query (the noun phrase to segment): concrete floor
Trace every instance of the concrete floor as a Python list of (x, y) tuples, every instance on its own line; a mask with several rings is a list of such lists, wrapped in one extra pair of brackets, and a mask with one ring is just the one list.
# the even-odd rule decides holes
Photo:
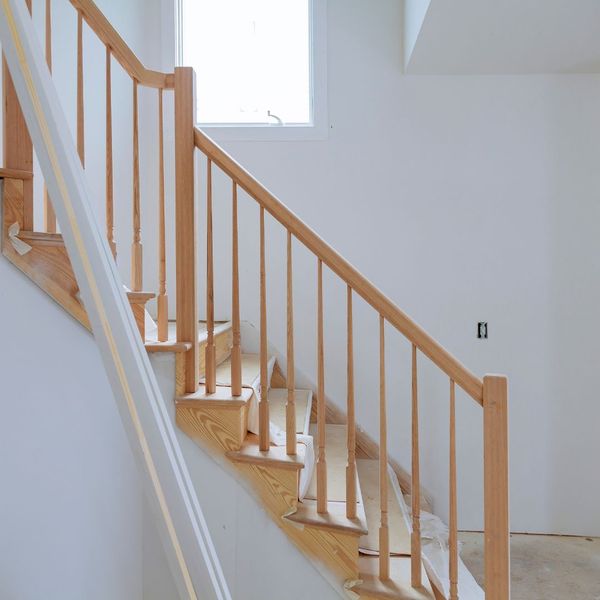
[[(512, 534), (511, 539), (511, 580), (512, 600), (600, 600), (600, 538)], [(458, 534), (462, 545), (460, 553), (463, 560), (480, 585), (483, 585), (483, 538), (481, 533), (462, 533)]]

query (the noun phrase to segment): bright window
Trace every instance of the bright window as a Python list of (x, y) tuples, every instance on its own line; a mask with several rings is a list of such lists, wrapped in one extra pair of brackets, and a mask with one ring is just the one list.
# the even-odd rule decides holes
[(194, 66), (197, 80), (197, 120), (201, 125), (311, 125), (313, 120), (311, 48), (311, 0), (180, 0), (180, 64)]

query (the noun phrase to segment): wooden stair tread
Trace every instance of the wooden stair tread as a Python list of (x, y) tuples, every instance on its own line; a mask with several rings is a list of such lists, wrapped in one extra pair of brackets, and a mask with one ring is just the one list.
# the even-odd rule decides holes
[[(347, 436), (345, 425), (326, 424), (326, 456), (328, 501), (341, 502), (345, 501), (346, 495)], [(316, 469), (305, 497), (308, 499), (316, 499)], [(317, 452), (317, 425), (311, 422), (310, 429), (310, 435), (314, 436), (315, 444), (315, 455)]]
[[(312, 400), (312, 391), (304, 389), (295, 389), (295, 396), (296, 418), (296, 434), (309, 434), (310, 422), (309, 424)], [(286, 431), (286, 415), (287, 389), (273, 388), (268, 391), (269, 413), (270, 421), (283, 430)]]
[(306, 450), (305, 445), (301, 443), (297, 443), (297, 454), (292, 456), (286, 454), (286, 446), (270, 446), (269, 450), (263, 451), (259, 450), (258, 436), (252, 434), (248, 434), (239, 451), (231, 451), (226, 453), (228, 457), (235, 462), (249, 463), (264, 466), (273, 466), (286, 469), (295, 469), (299, 470), (304, 467)]
[[(369, 533), (359, 540), (359, 548), (365, 553), (379, 553), (379, 540), (378, 535), (380, 516), (379, 485), (379, 460), (367, 459), (357, 459), (357, 465), (358, 479), (360, 483), (368, 528)], [(404, 516), (394, 490), (392, 481), (388, 471), (388, 508), (390, 547), (390, 553), (399, 555), (410, 556), (411, 552), (410, 533)]]
[(214, 394), (207, 394), (205, 385), (200, 385), (198, 390), (194, 393), (181, 395), (176, 398), (176, 405), (179, 407), (186, 407), (193, 408), (199, 406), (200, 404), (204, 407), (225, 407), (244, 406), (251, 398), (254, 390), (247, 388), (242, 388), (242, 394), (238, 397), (232, 396), (230, 387), (217, 385)]
[(299, 503), (296, 512), (285, 517), (290, 521), (325, 529), (334, 529), (355, 534), (361, 536), (367, 533), (367, 524), (362, 504), (359, 503), (357, 507), (357, 519), (348, 519), (346, 516), (346, 506), (345, 502), (328, 502), (328, 512), (324, 514), (317, 513), (317, 505), (315, 500), (305, 500)]
[(358, 593), (360, 598), (367, 598), (371, 600), (434, 600), (435, 598), (425, 570), (422, 565), (422, 587), (417, 589), (411, 586), (411, 557), (398, 556), (390, 558), (390, 580), (381, 581), (378, 575), (379, 561), (378, 557), (360, 557), (358, 563), (361, 583), (351, 588), (354, 592)]
[[(157, 331), (148, 332), (146, 336), (145, 348), (149, 353), (166, 352), (180, 353), (188, 351), (192, 348), (192, 342), (187, 342), (177, 341), (176, 326), (176, 321), (168, 321), (168, 330), (167, 341), (159, 342), (157, 339)], [(207, 338), (206, 322), (200, 320), (199, 325), (198, 339), (199, 343), (205, 342)], [(214, 334), (218, 335), (230, 329), (231, 329), (231, 321), (215, 324)]]

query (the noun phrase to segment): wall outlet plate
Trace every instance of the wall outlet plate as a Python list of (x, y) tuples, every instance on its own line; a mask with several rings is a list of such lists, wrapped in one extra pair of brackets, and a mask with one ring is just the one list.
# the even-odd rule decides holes
[(487, 339), (488, 337), (488, 323), (486, 322), (478, 322), (477, 329), (477, 338), (480, 339)]

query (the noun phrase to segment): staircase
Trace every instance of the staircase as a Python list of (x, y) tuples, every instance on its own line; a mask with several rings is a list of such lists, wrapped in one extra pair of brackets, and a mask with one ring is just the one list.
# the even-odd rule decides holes
[[(80, 161), (85, 164), (83, 27), (89, 27), (106, 47), (106, 80), (97, 82), (106, 99), (106, 249), (112, 260), (131, 260), (131, 277), (126, 294), (146, 352), (173, 354), (176, 424), (205, 451), (228, 461), (254, 491), (257, 500), (300, 551), (330, 573), (340, 589), (354, 599), (458, 599), (460, 590), (457, 509), (455, 399), (457, 385), (483, 409), (485, 516), (485, 597), (489, 600), (506, 600), (510, 597), (508, 554), (507, 378), (489, 374), (481, 380), (461, 364), (195, 125), (194, 74), (191, 68), (179, 67), (171, 74), (146, 69), (91, 0), (69, 0), (77, 14), (77, 148)], [(67, 246), (59, 229), (50, 195), (44, 193), (43, 231), (34, 230), (33, 145), (6, 62), (4, 66), (4, 155), (2, 205), (2, 254), (86, 328), (91, 328)], [(419, 363), (425, 357), (447, 376), (450, 412), (448, 572), (435, 574), (423, 556), (421, 541), (421, 509), (428, 506), (420, 487), (419, 402)], [(130, 195), (133, 218), (130, 249), (115, 242), (111, 72), (117, 64), (132, 80), (133, 191), (118, 190), (119, 196)], [(398, 332), (411, 346), (412, 449), (409, 474), (387, 457), (386, 336)], [(317, 270), (317, 377), (313, 390), (296, 387), (293, 252), (300, 245), (313, 254)], [(259, 352), (248, 351), (242, 336), (243, 296), (240, 292), (240, 270), (248, 267), (239, 251), (238, 194), (242, 194), (259, 208), (260, 305)], [(346, 287), (346, 303), (336, 308), (346, 313), (346, 344), (334, 350), (347, 358), (346, 411), (327, 402), (325, 393), (323, 269), (331, 271)], [(158, 251), (157, 290), (145, 290), (141, 221), (139, 126), (158, 127), (158, 226), (155, 232), (144, 231), (145, 238), (155, 237)], [(265, 219), (268, 215), (285, 230), (287, 336), (284, 361), (279, 362), (269, 347)], [(217, 169), (229, 178), (231, 187), (231, 266), (217, 275), (231, 280), (231, 321), (215, 321), (214, 263), (213, 171)], [(353, 303), (357, 297), (368, 304), (379, 324), (379, 398), (375, 401), (355, 394), (354, 326)], [(175, 289), (167, 291), (167, 208), (165, 200), (165, 152), (173, 152), (175, 164)], [(193, 163), (200, 158), (206, 166), (205, 258), (206, 278), (198, 283), (197, 182)], [(370, 402), (379, 416), (379, 441), (371, 440), (356, 423), (356, 402)], [(138, 86), (156, 89), (158, 110), (155, 124), (139, 123)], [(173, 94), (174, 147), (165, 150), (165, 114), (163, 97)], [(52, 40), (51, 0), (46, 0), (46, 61), (51, 70)], [(206, 296), (206, 315), (198, 316), (198, 286)], [(145, 308), (155, 300), (156, 327)], [(411, 510), (405, 506), (403, 494), (411, 494)], [(175, 297), (174, 310), (169, 305), (170, 295)]]

